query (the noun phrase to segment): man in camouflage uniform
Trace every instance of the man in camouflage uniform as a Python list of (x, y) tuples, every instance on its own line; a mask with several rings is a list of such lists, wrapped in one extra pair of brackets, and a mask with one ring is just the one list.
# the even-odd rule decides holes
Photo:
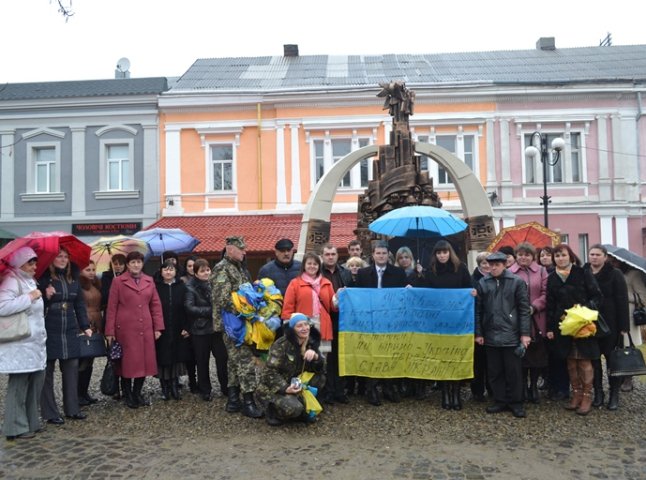
[[(254, 418), (261, 418), (264, 414), (255, 404), (254, 395), (257, 385), (256, 369), (257, 363), (251, 346), (244, 344), (237, 348), (234, 341), (224, 332), (223, 339), (228, 353), (228, 398), (225, 410), (230, 413), (242, 411), (243, 415)], [(244, 258), (246, 246), (242, 237), (236, 236), (226, 237), (226, 252), (224, 257), (213, 269), (210, 279), (212, 294), (214, 331), (224, 331), (221, 311), (234, 312), (231, 294), (239, 289), (241, 284), (250, 281), (248, 273), (242, 263)], [(243, 395), (243, 404), (240, 400), (241, 391)]]
[[(320, 332), (311, 326), (308, 317), (301, 313), (294, 313), (285, 327), (285, 335), (274, 342), (270, 349), (266, 364), (262, 372), (257, 392), (259, 400), (265, 405), (266, 413), (266, 420), (269, 425), (276, 426), (282, 424), (284, 420), (299, 419), (309, 421), (310, 417), (306, 414), (303, 400), (300, 394), (301, 388), (291, 384), (291, 379), (299, 376), (304, 371), (316, 373), (309, 382), (310, 386), (321, 388), (325, 385), (325, 361), (319, 350), (320, 342)], [(301, 347), (296, 330), (307, 336), (304, 347)]]

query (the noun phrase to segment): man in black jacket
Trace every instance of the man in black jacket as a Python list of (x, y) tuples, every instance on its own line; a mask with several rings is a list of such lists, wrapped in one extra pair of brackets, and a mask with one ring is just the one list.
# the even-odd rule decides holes
[(530, 307), (527, 286), (523, 280), (507, 271), (505, 265), (508, 257), (500, 251), (486, 257), (492, 271), (481, 279), (477, 285), (475, 342), (480, 345), (485, 345), (489, 380), (494, 396), (494, 404), (486, 408), (488, 413), (497, 413), (510, 409), (516, 418), (526, 417), (522, 402), (522, 357), (530, 341)]
[(258, 279), (269, 278), (274, 281), (275, 286), (280, 290), (282, 295), (284, 296), (288, 285), (292, 279), (296, 278), (300, 274), (301, 262), (294, 260), (294, 243), (289, 239), (284, 238), (277, 241), (275, 245), (275, 259), (262, 266), (258, 273)]
[[(372, 251), (373, 265), (364, 268), (359, 271), (357, 275), (357, 287), (364, 288), (396, 288), (406, 287), (407, 283), (407, 278), (404, 270), (388, 263), (388, 247), (386, 242), (382, 241), (374, 242)], [(376, 379), (368, 379), (366, 386), (367, 399), (369, 403), (375, 406), (381, 405)], [(383, 382), (383, 389), (384, 397), (393, 402), (400, 402), (399, 392), (391, 380), (387, 380)]]

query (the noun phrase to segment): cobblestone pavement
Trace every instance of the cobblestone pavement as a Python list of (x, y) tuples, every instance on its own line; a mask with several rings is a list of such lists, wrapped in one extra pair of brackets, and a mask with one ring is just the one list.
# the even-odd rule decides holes
[[(98, 404), (83, 408), (89, 419), (82, 421), (67, 420), (60, 428), (50, 425), (32, 440), (0, 441), (0, 478), (15, 479), (192, 478), (227, 479), (251, 478), (364, 479), (591, 479), (646, 479), (646, 436), (642, 433), (645, 418), (646, 385), (637, 380), (634, 392), (621, 395), (621, 408), (614, 413), (600, 408), (584, 418), (564, 410), (560, 403), (543, 400), (540, 405), (527, 405), (527, 419), (515, 419), (508, 412), (489, 416), (484, 411), (485, 404), (472, 402), (464, 388), (465, 406), (461, 412), (445, 411), (439, 407), (438, 393), (434, 392), (424, 401), (409, 400), (376, 408), (354, 396), (350, 405), (334, 405), (326, 408), (319, 421), (314, 425), (295, 424), (272, 428), (264, 422), (224, 412), (225, 399), (221, 396), (208, 403), (187, 392), (182, 400), (165, 402), (160, 399), (157, 380), (147, 379), (146, 390), (153, 400), (152, 406), (135, 410), (93, 391), (101, 399)], [(0, 401), (4, 402), (5, 376), (0, 381)]]

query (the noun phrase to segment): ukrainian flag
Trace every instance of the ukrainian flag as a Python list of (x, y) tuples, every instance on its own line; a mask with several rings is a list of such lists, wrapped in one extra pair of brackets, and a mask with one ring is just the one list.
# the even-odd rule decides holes
[(374, 378), (411, 378), (441, 380), (460, 380), (473, 378), (474, 326), (474, 299), (471, 295), (471, 289), (444, 289), (410, 288), (376, 289), (348, 288), (339, 293), (339, 371), (341, 376), (352, 375)]

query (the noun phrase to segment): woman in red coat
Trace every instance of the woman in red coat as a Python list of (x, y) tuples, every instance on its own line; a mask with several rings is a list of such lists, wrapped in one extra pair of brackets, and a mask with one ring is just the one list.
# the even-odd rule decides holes
[(314, 253), (306, 253), (302, 259), (301, 274), (290, 282), (285, 294), (281, 316), (283, 320), (289, 320), (292, 313), (298, 312), (307, 315), (321, 333), (322, 342), (320, 350), (329, 352), (333, 335), (330, 311), (337, 309), (333, 304), (334, 290), (331, 282), (321, 275), (321, 259)]
[[(122, 390), (128, 407), (134, 408), (150, 404), (144, 398), (141, 393), (146, 376), (153, 376), (157, 374), (157, 366), (155, 341), (160, 337), (164, 324), (161, 303), (153, 279), (149, 276), (142, 273), (144, 256), (138, 252), (130, 252), (126, 258), (127, 272), (113, 280), (108, 301), (106, 326), (104, 330), (109, 343), (116, 339), (122, 345), (123, 355), (115, 372), (121, 377)], [(134, 377), (134, 387), (132, 382)]]

